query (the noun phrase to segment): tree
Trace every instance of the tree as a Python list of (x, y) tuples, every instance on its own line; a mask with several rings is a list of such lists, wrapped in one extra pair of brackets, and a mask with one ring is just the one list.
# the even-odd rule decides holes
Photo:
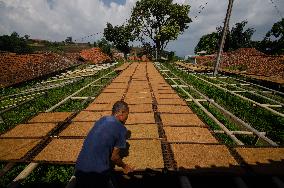
[(217, 32), (213, 32), (213, 33), (202, 36), (199, 41), (194, 51), (196, 55), (198, 51), (203, 51), (203, 50), (207, 52), (207, 54), (214, 54), (218, 49), (218, 45), (220, 38), (220, 37)]
[(108, 41), (112, 42), (117, 49), (124, 53), (125, 57), (130, 51), (130, 49), (129, 42), (133, 40), (133, 35), (132, 37), (131, 30), (132, 30), (129, 25), (124, 26), (126, 25), (117, 26), (113, 27), (110, 23), (107, 23), (107, 27), (104, 30), (104, 36)]
[[(223, 50), (225, 52), (231, 51), (235, 50), (239, 48), (243, 48), (252, 47), (253, 45), (251, 38), (254, 32), (254, 28), (249, 28), (245, 30), (244, 29), (247, 23), (247, 21), (243, 21), (239, 23), (236, 23), (234, 27), (229, 31), (228, 30)], [(207, 54), (211, 54), (216, 52), (219, 48), (220, 42), (221, 41), (222, 27), (221, 28), (220, 26), (216, 28), (216, 32), (213, 32), (210, 34), (203, 35), (200, 39), (196, 47), (195, 48), (195, 53), (202, 50), (207, 51)]]
[(30, 37), (30, 36), (26, 34), (25, 36), (24, 34), (24, 37), (27, 41)]
[(151, 45), (150, 43), (146, 42), (142, 42), (142, 50), (141, 54), (138, 54), (142, 56), (143, 55), (147, 55), (148, 58), (152, 58), (155, 57), (155, 50)]
[(282, 17), (282, 20), (278, 22), (274, 23), (270, 31), (268, 32), (267, 33), (264, 39), (261, 43), (263, 49), (269, 53), (274, 54), (279, 54), (277, 55), (284, 54), (284, 20)]
[(159, 54), (167, 45), (170, 40), (175, 40), (184, 30), (188, 28), (187, 24), (191, 22), (191, 20), (188, 15), (189, 14), (190, 6), (188, 5), (180, 5), (175, 3), (171, 0), (140, 0), (142, 1), (137, 1), (135, 7), (132, 9), (131, 16), (129, 23), (133, 30), (134, 35), (141, 41), (144, 40), (153, 42)]
[(3, 51), (7, 51), (22, 54), (28, 53), (32, 53), (33, 52), (32, 48), (28, 45), (26, 40), (22, 37), (19, 36), (18, 33), (14, 32), (9, 36), (7, 35), (0, 36), (0, 50)]
[(104, 38), (100, 39), (102, 40), (97, 41), (97, 44), (98, 46), (102, 51), (103, 52), (106, 54), (110, 55), (111, 57), (111, 44), (109, 44), (107, 40)]
[(251, 42), (252, 42), (251, 38), (253, 34), (256, 31), (252, 28), (249, 28), (245, 30), (244, 29), (244, 28), (248, 22), (247, 21), (243, 21), (239, 23), (237, 23), (236, 22), (235, 27), (232, 28), (229, 36), (229, 50), (235, 50), (239, 48), (245, 48), (250, 47), (252, 46)]
[(69, 44), (74, 43), (72, 41), (72, 37), (70, 36), (71, 37), (67, 37), (65, 40), (66, 43)]

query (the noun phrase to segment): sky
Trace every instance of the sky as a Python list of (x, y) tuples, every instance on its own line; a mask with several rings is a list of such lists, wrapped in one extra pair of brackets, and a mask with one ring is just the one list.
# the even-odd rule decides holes
[[(102, 32), (108, 22), (114, 25), (121, 25), (130, 17), (131, 11), (137, 0), (0, 0), (0, 35), (8, 34), (9, 36), (14, 30), (22, 36), (28, 35), (32, 38), (53, 41), (64, 41), (68, 36), (72, 36), (73, 40), (80, 42), (95, 42), (103, 37)], [(201, 36), (216, 31), (216, 26), (222, 26), (225, 16), (228, 4), (228, 0), (174, 0), (175, 3), (191, 5), (189, 16), (192, 20), (187, 30), (178, 37), (178, 39), (169, 43), (166, 50), (173, 51), (180, 57), (194, 53), (194, 49), (198, 42)], [(284, 14), (284, 0), (234, 0), (233, 9), (230, 22), (230, 28), (236, 23), (246, 20), (248, 21), (247, 27), (253, 27), (256, 31), (253, 36), (253, 40), (262, 40), (265, 35), (271, 28), (274, 23), (279, 21)], [(85, 40), (81, 40), (84, 36)]]

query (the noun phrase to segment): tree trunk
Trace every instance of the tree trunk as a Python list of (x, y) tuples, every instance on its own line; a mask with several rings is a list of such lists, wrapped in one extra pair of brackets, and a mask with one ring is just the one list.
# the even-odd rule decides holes
[(156, 44), (157, 56), (156, 58), (159, 59), (161, 58), (161, 50), (162, 46), (161, 45), (161, 41), (156, 41)]

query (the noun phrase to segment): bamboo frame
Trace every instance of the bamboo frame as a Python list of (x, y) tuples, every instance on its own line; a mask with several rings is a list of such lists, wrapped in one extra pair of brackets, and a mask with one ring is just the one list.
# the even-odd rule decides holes
[(238, 94), (231, 91), (225, 88), (219, 86), (213, 83), (208, 81), (193, 74), (191, 74), (191, 75), (200, 80), (218, 88), (219, 89), (223, 90), (224, 91), (231, 94), (248, 101), (252, 103), (269, 111), (279, 116), (284, 117), (284, 114), (279, 112), (264, 105), (253, 100)]
[[(188, 85), (184, 80), (180, 79), (183, 84), (186, 85), (186, 84), (194, 91), (198, 93), (200, 95), (207, 101), (208, 101), (213, 105), (223, 112), (223, 113), (229, 117), (235, 122), (239, 125), (240, 125), (243, 130), (246, 131), (250, 131), (254, 133), (260, 139), (266, 143), (273, 146), (278, 146), (277, 144), (270, 139), (268, 138), (260, 132), (255, 129), (251, 126), (239, 118), (237, 117), (233, 114), (225, 109), (214, 101), (215, 100), (210, 99), (206, 96), (193, 87), (194, 86)], [(177, 78), (178, 76), (173, 73), (171, 74), (175, 75)], [(197, 100), (196, 98), (195, 100)]]

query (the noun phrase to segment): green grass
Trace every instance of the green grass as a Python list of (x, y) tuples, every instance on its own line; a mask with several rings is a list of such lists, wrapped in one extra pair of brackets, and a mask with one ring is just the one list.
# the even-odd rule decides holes
[[(8, 184), (12, 182), (12, 181), (26, 166), (26, 164), (17, 164), (2, 177), (0, 179), (0, 187), (7, 187)], [(1, 163), (0, 168), (2, 169), (6, 164), (7, 163)]]
[(74, 165), (58, 165), (42, 164), (34, 170), (22, 183), (23, 187), (29, 187), (36, 186), (45, 185), (49, 187), (65, 187), (67, 184), (69, 180), (74, 173)]
[(77, 110), (82, 110), (88, 106), (89, 102), (84, 104), (82, 104), (83, 100), (68, 100), (68, 101), (54, 110), (56, 112), (73, 112)]

